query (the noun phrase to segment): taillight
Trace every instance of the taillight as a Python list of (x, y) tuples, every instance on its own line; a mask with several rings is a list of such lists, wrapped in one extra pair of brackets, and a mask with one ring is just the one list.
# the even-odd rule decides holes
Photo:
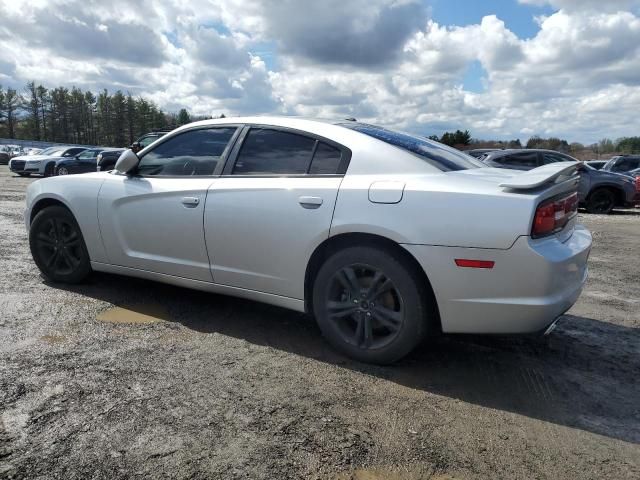
[(635, 186), (636, 192), (640, 192), (640, 175), (639, 175), (635, 177)]
[(578, 206), (578, 196), (576, 192), (567, 196), (549, 200), (542, 203), (537, 207), (532, 228), (532, 237), (537, 238), (547, 236), (559, 231), (577, 214)]

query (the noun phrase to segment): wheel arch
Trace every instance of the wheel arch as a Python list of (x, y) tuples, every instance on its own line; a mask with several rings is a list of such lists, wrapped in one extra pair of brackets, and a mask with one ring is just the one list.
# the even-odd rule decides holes
[(30, 211), (29, 218), (29, 224), (30, 226), (35, 217), (39, 212), (48, 207), (53, 206), (59, 206), (63, 207), (69, 211), (75, 218), (73, 211), (62, 201), (58, 199), (50, 197), (45, 197), (36, 201), (33, 205)]
[(603, 184), (599, 184), (593, 187), (589, 192), (585, 200), (585, 202), (589, 200), (593, 193), (599, 190), (609, 190), (614, 194), (616, 202), (616, 206), (624, 205), (626, 198), (626, 193), (623, 188), (619, 186), (614, 184), (605, 183)]
[(361, 245), (376, 246), (394, 253), (400, 257), (411, 269), (421, 281), (425, 288), (425, 292), (434, 308), (432, 313), (437, 328), (441, 330), (439, 310), (437, 299), (427, 274), (415, 257), (398, 243), (386, 237), (374, 234), (357, 232), (337, 234), (328, 238), (316, 247), (307, 264), (304, 282), (304, 291), (305, 311), (310, 315), (313, 311), (313, 291), (315, 279), (320, 268), (324, 262), (331, 254), (348, 247)]

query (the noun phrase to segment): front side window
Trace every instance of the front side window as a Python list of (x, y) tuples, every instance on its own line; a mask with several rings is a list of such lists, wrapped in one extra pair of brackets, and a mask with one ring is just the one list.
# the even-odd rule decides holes
[(442, 171), (452, 171), (486, 167), (482, 162), (460, 151), (442, 144), (423, 138), (413, 135), (372, 125), (353, 122), (341, 123), (339, 125), (359, 132), (387, 143), (413, 154)]
[(236, 130), (236, 127), (191, 130), (177, 135), (160, 144), (144, 155), (141, 159), (138, 166), (138, 173), (142, 175), (171, 176), (212, 175)]
[(159, 138), (160, 138), (164, 135), (157, 134), (153, 134), (155, 135), (149, 135), (145, 136), (141, 139), (140, 139), (138, 143), (140, 144), (141, 148), (145, 148), (146, 147), (155, 141)]
[(239, 152), (232, 174), (237, 175), (285, 175), (306, 174), (311, 161), (315, 140), (308, 137), (284, 131), (265, 128), (251, 128), (248, 133)]

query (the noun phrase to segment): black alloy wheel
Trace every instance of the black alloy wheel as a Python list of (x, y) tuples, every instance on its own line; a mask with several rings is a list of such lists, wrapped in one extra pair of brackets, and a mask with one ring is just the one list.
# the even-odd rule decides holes
[(68, 283), (76, 283), (82, 281), (91, 271), (89, 256), (79, 226), (70, 211), (60, 206), (53, 206), (44, 209), (37, 214), (31, 225), (29, 238), (32, 255), (36, 264), (47, 279), (54, 281)]
[(391, 251), (376, 247), (354, 246), (336, 252), (327, 259), (318, 272), (313, 286), (313, 309), (318, 324), (327, 340), (337, 349), (355, 359), (366, 362), (382, 364), (391, 363), (408, 354), (424, 337), (431, 322), (433, 309), (424, 283), (405, 259)]
[(353, 264), (344, 267), (335, 273), (332, 278), (326, 301), (329, 318), (334, 324), (343, 342), (357, 347), (366, 349), (383, 347), (393, 341), (403, 326), (405, 314), (402, 297), (390, 278), (374, 266), (361, 264)]
[(605, 189), (598, 189), (589, 196), (587, 203), (587, 212), (595, 214), (609, 214), (615, 206), (615, 195), (611, 190)]

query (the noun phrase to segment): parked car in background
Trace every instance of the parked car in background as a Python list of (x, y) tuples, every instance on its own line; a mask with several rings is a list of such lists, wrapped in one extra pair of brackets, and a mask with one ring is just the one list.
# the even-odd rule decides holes
[(619, 173), (626, 173), (640, 168), (640, 155), (622, 155), (613, 157), (601, 168), (607, 171)]
[(22, 147), (18, 145), (10, 144), (4, 146), (8, 149), (9, 155), (11, 158), (22, 155), (24, 153)]
[(488, 153), (501, 149), (490, 148), (488, 149), (477, 149), (465, 150), (464, 153), (465, 153), (472, 156), (476, 158), (480, 158)]
[(46, 278), (58, 282), (79, 283), (93, 270), (129, 275), (248, 298), (315, 315), (321, 331), (332, 345), (361, 362), (390, 363), (406, 355), (425, 338), (438, 332), (499, 334), (547, 331), (578, 298), (587, 277), (587, 262), (592, 242), (590, 233), (577, 223), (576, 164), (558, 163), (527, 172), (485, 168), (477, 159), (434, 141), (355, 121), (332, 123), (288, 118), (254, 117), (210, 120), (185, 125), (143, 150), (140, 156), (127, 149), (118, 160), (115, 171), (44, 179), (33, 183), (27, 188), (25, 218), (33, 259)]
[(65, 158), (72, 157), (87, 149), (86, 147), (55, 146), (46, 149), (37, 155), (26, 155), (12, 158), (9, 163), (9, 167), (11, 171), (16, 173), (21, 176), (28, 176), (35, 174), (45, 176), (50, 176), (54, 174), (55, 165), (58, 160)]
[(87, 149), (73, 156), (60, 159), (56, 161), (54, 172), (55, 175), (62, 175), (95, 172), (97, 163), (97, 157), (103, 150), (102, 148)]
[(607, 160), (591, 160), (583, 162), (587, 165), (597, 170), (599, 170), (609, 161)]
[(0, 164), (8, 164), (11, 157), (11, 154), (9, 148), (1, 144), (0, 149)]
[(126, 149), (104, 149), (97, 157), (96, 168), (97, 166), (97, 171), (106, 171), (113, 170), (117, 161), (119, 157)]
[(534, 149), (507, 149), (505, 150), (496, 150), (487, 153), (479, 158), (487, 165), (493, 167), (527, 171), (543, 165), (560, 162), (578, 162), (578, 160), (568, 155), (558, 152), (550, 150)]
[(562, 162), (579, 163), (578, 169), (580, 176), (578, 191), (579, 202), (590, 213), (608, 214), (616, 207), (630, 207), (640, 202), (640, 186), (632, 177), (602, 170), (597, 170), (568, 155), (555, 151), (536, 149), (524, 149), (522, 150), (508, 150), (491, 152), (482, 157), (482, 161), (488, 165), (494, 167), (527, 171), (545, 165)]
[(143, 135), (130, 145), (130, 149), (136, 153), (145, 148), (149, 145), (165, 135), (173, 129), (162, 129), (156, 130)]

